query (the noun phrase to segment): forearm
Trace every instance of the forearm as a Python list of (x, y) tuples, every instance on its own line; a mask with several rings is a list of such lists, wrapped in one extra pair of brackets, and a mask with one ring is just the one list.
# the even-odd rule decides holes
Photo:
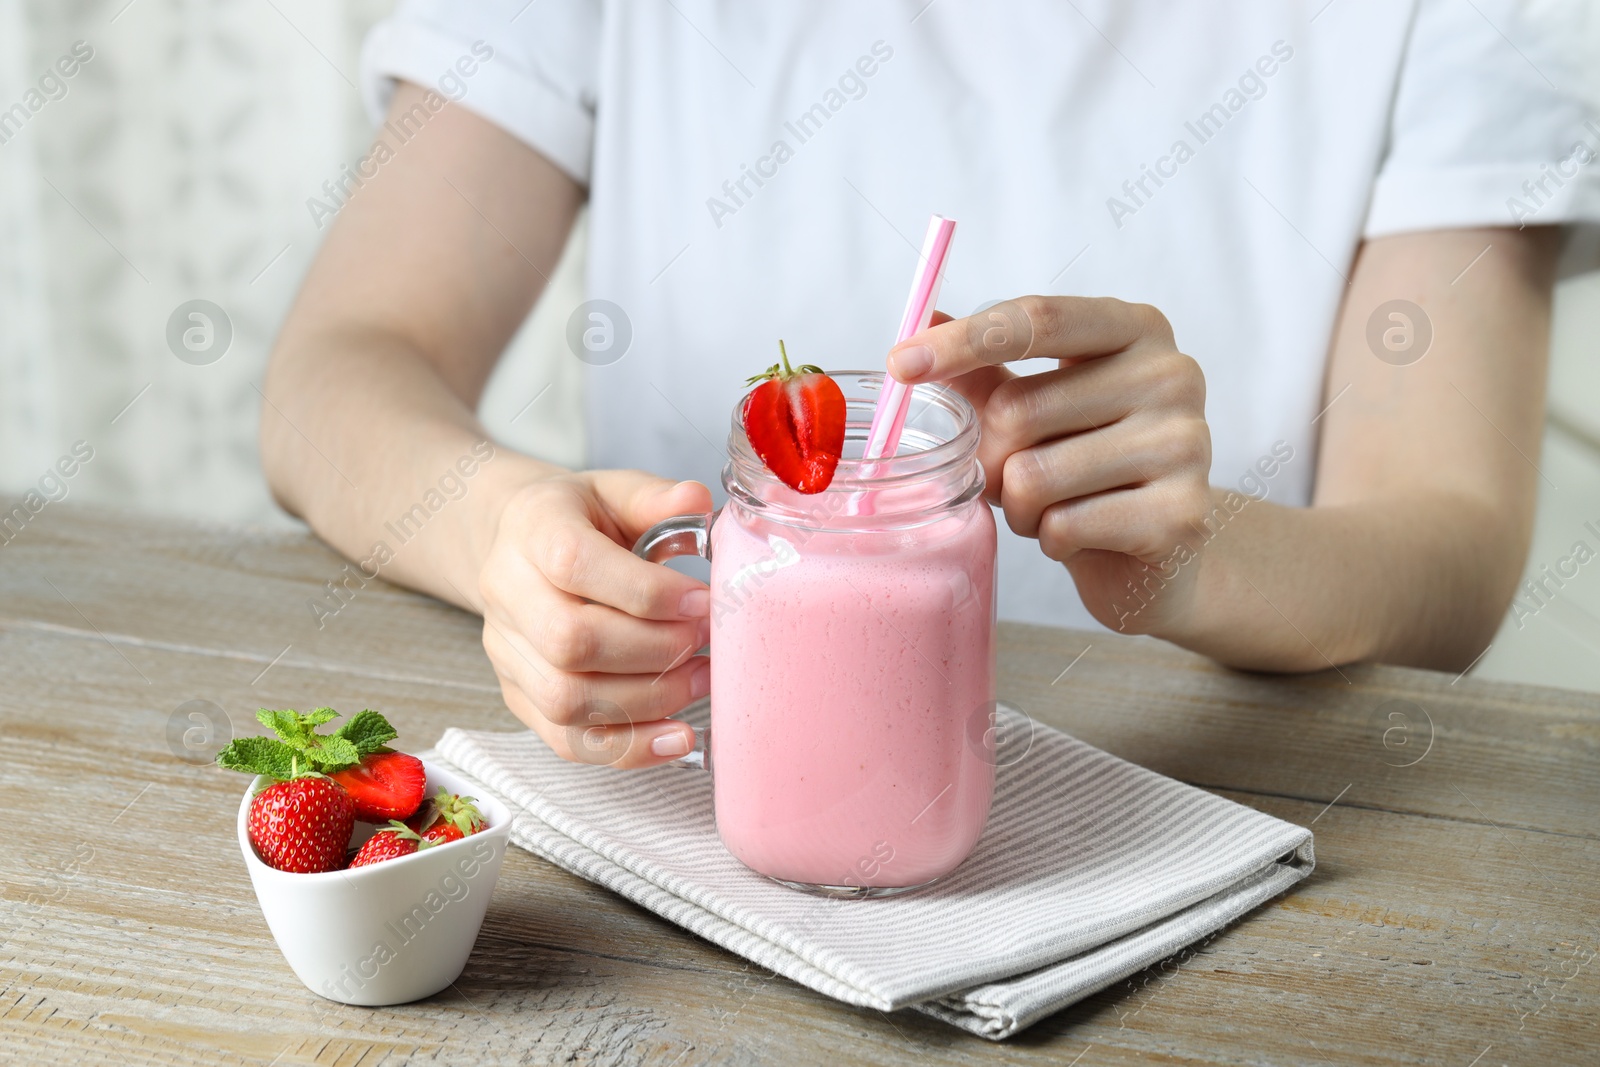
[(402, 82), (390, 107), (393, 120), (435, 112), (422, 133), (405, 144), (342, 208), (320, 249), (273, 351), (265, 381), (260, 440), (265, 473), (277, 499), (360, 567), (463, 606), (479, 610), (478, 577), (507, 500), (519, 488), (558, 469), (490, 444), (472, 411), (498, 358), (528, 313), (562, 251), (583, 194), (575, 182), (543, 157), (466, 110), (428, 102), (424, 90)]
[[(1192, 596), (1173, 617), (1173, 640), (1239, 667), (1308, 671), (1362, 659), (1460, 671), (1481, 656), (1503, 617), (1526, 559), (1536, 497), (1550, 303), (1558, 236), (1554, 231), (1490, 229), (1395, 235), (1366, 243), (1357, 259), (1331, 351), (1313, 506), (1296, 509), (1251, 502), (1200, 550)], [(1432, 345), (1380, 359), (1366, 334), (1376, 320), (1432, 333)]]
[(1264, 501), (1248, 501), (1235, 513), (1226, 510), (1225, 496), (1238, 508), (1241, 496), (1218, 489), (1213, 494), (1228, 520), (1207, 525), (1191, 564), (1195, 578), (1183, 592), (1187, 604), (1158, 635), (1235, 667), (1283, 671), (1317, 670), (1358, 661), (1376, 661), (1460, 671), (1478, 657), (1492, 637), (1513, 592), (1519, 561), (1526, 550), (1526, 523), (1503, 519), (1485, 500), (1442, 493), (1314, 508), (1291, 508)]
[(282, 506), (306, 520), (324, 540), (371, 573), (471, 609), (478, 610), (477, 580), (506, 500), (519, 487), (560, 469), (490, 442), (481, 424), (425, 359), (401, 339), (368, 327), (291, 328), (281, 338), (263, 387), (261, 451), (268, 482)]

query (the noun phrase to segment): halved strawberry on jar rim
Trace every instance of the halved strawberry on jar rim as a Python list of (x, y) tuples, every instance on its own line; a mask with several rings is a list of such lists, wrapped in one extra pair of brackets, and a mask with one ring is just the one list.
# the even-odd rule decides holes
[(765, 373), (748, 378), (747, 384), (757, 385), (747, 397), (743, 410), (744, 431), (752, 447), (771, 472), (786, 485), (802, 494), (818, 494), (830, 485), (843, 452), (847, 410), (844, 394), (838, 384), (817, 366), (803, 364), (798, 370), (790, 366), (783, 341), (779, 341), (781, 364), (774, 364)]

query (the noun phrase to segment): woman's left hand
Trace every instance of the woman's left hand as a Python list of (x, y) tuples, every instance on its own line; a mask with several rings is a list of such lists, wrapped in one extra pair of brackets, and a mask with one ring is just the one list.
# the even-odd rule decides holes
[[(943, 381), (964, 394), (980, 412), (982, 433), (979, 456), (987, 478), (987, 493), (1016, 533), (1037, 539), (1046, 555), (1066, 565), (1088, 610), (1102, 623), (1125, 632), (1158, 633), (1186, 610), (1213, 500), (1208, 481), (1212, 443), (1204, 415), (1205, 381), (1197, 361), (1177, 350), (1169, 321), (1154, 307), (1105, 298), (1027, 296), (996, 305), (961, 320), (938, 315), (933, 326), (890, 351), (890, 374), (906, 383)], [(1003, 364), (1040, 357), (1058, 360), (1057, 369), (1019, 377)]]

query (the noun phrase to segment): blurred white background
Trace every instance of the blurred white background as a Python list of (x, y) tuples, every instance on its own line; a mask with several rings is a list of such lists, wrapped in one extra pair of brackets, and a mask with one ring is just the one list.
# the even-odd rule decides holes
[[(393, 0), (0, 0), (0, 110), (22, 99), (81, 40), (94, 54), (37, 112), (0, 129), (0, 501), (7, 507), (76, 441), (88, 441), (96, 456), (69, 484), (70, 499), (225, 522), (290, 526), (266, 493), (255, 451), (261, 374), (272, 338), (321, 237), (306, 201), (366, 150), (372, 132), (355, 88), (360, 40)], [(1586, 521), (1600, 528), (1600, 272), (1563, 281), (1558, 292), (1550, 414), (1541, 466), (1551, 486), (1544, 483), (1529, 573), (1554, 565), (1581, 538), (1600, 548)], [(580, 224), (555, 279), (492, 381), (482, 415), (506, 443), (571, 466), (582, 463), (578, 362), (567, 353), (562, 335), (569, 312), (582, 298), (583, 229)], [(1600, 567), (1584, 567), (1533, 618), (1509, 619), (1475, 670), (1484, 676), (1600, 691)], [(167, 321), (179, 304), (199, 297), (220, 305), (233, 325), (232, 343), (222, 359), (201, 367), (182, 362), (167, 348)], [(517, 414), (550, 381), (537, 418)]]

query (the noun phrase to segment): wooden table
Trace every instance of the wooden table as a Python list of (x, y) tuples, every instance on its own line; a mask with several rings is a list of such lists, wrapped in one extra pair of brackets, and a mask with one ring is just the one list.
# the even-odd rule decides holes
[(310, 606), (343, 563), (310, 536), (192, 525), (52, 504), (0, 552), (0, 720), (4, 727), (0, 1061), (26, 1064), (505, 1062), (686, 1065), (704, 1063), (1401, 1063), (1458, 1065), (1600, 1063), (1599, 702), (1593, 696), (1383, 667), (1284, 679), (1231, 672), (1157, 642), (1013, 625), (1003, 627), (1001, 695), (1038, 718), (1121, 756), (1316, 830), (1319, 866), (1310, 880), (1203, 944), (995, 1046), (910, 1011), (891, 1015), (846, 1007), (764, 971), (518, 849), (509, 856), (478, 943), (455, 992), (397, 1009), (355, 1009), (320, 999), (298, 984), (270, 940), (237, 850), (233, 824), (243, 778), (182, 759), (186, 701), (213, 701), (240, 732), (254, 732), (257, 706), (381, 708), (415, 748), (432, 744), (444, 727), (511, 728), (470, 616), (374, 581), (319, 630)]

